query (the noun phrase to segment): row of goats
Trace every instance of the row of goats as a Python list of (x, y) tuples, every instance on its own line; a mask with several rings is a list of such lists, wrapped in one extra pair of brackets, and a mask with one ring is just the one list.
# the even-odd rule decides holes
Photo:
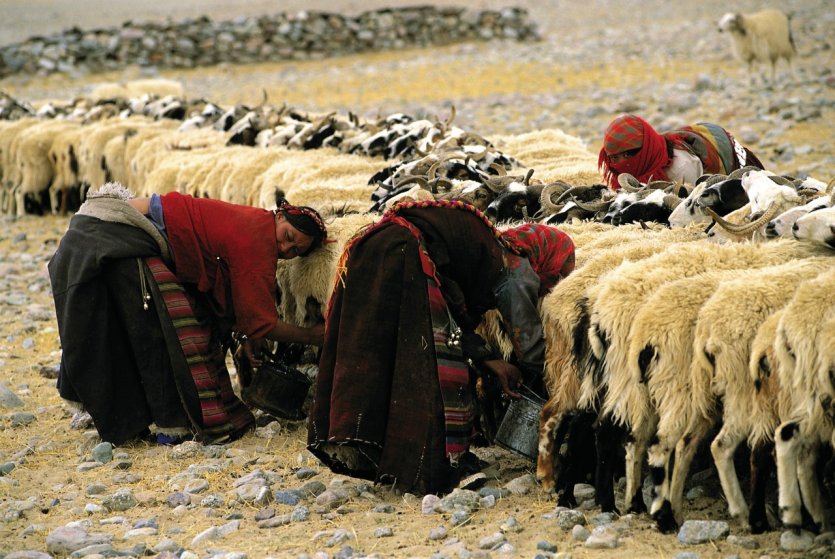
[[(674, 529), (683, 518), (683, 489), (697, 447), (719, 426), (710, 446), (731, 516), (747, 521), (755, 533), (767, 529), (766, 501), (769, 461), (776, 445), (781, 520), (787, 527), (801, 527), (801, 505), (807, 509), (817, 530), (828, 525), (815, 471), (818, 446), (835, 444), (835, 265), (830, 247), (790, 240), (717, 244), (706, 238), (699, 227), (643, 230), (629, 226), (591, 235), (577, 233), (578, 268), (543, 300), (542, 312), (546, 335), (546, 376), (550, 397), (541, 414), (537, 475), (546, 489), (555, 489), (564, 503), (572, 504), (571, 487), (582, 478), (576, 444), (595, 432), (597, 467), (595, 481), (598, 501), (604, 510), (615, 510), (613, 479), (618, 450), (624, 452), (626, 467), (625, 509), (634, 512), (647, 511), (641, 492), (643, 461), (648, 461), (654, 490), (650, 511), (663, 531)], [(741, 490), (733, 459), (736, 448), (747, 439), (752, 449), (752, 491), (748, 504)]]
[[(777, 446), (781, 520), (788, 527), (801, 527), (801, 510), (808, 510), (816, 530), (829, 526), (816, 473), (817, 449), (835, 446), (835, 345), (835, 253), (833, 186), (790, 180), (761, 171), (747, 170), (727, 176), (708, 176), (692, 192), (674, 227), (648, 223), (618, 225), (578, 219), (559, 226), (573, 237), (577, 250), (577, 268), (542, 301), (541, 311), (546, 339), (545, 379), (549, 397), (540, 418), (537, 476), (544, 489), (556, 492), (561, 504), (574, 505), (572, 488), (589, 474), (581, 468), (592, 457), (597, 499), (604, 510), (615, 511), (614, 465), (625, 459), (627, 485), (622, 511), (650, 511), (663, 531), (673, 530), (686, 515), (683, 493), (692, 462), (701, 444), (709, 442), (729, 508), (729, 514), (746, 522), (755, 533), (768, 529), (769, 481), (774, 470), (773, 449)], [(320, 320), (336, 275), (336, 261), (349, 236), (376, 218), (366, 213), (342, 216), (328, 226), (336, 242), (307, 258), (281, 262), (278, 271), (282, 314), (304, 325)], [(735, 451), (746, 440), (752, 448), (752, 494), (746, 500), (734, 464)], [(511, 351), (505, 336), (495, 330), (499, 317), (489, 314), (482, 333), (508, 357)], [(643, 502), (643, 463), (648, 461), (654, 489), (651, 503)], [(627, 176), (625, 188), (637, 188)]]
[[(546, 336), (546, 383), (551, 397), (542, 412), (537, 474), (545, 489), (553, 489), (570, 505), (572, 487), (582, 474), (575, 469), (585, 430), (594, 429), (597, 441), (596, 493), (604, 510), (615, 510), (611, 451), (625, 449), (627, 480), (625, 509), (644, 511), (640, 492), (643, 460), (649, 461), (655, 490), (650, 510), (664, 531), (682, 521), (684, 481), (698, 445), (722, 425), (711, 446), (731, 515), (748, 519), (754, 531), (765, 529), (767, 462), (776, 444), (782, 522), (798, 527), (803, 505), (819, 528), (827, 524), (814, 466), (818, 445), (833, 442), (833, 356), (835, 211), (831, 183), (783, 177), (751, 169), (702, 177), (696, 185), (661, 183), (641, 184), (625, 174), (617, 193), (595, 183), (596, 160), (581, 144), (550, 130), (503, 139), (496, 145), (453, 130), (452, 117), (432, 122), (433, 136), (415, 135), (397, 145), (409, 119), (397, 114), (368, 126), (349, 116), (369, 135), (389, 131), (365, 146), (406, 146), (397, 154), (343, 151), (352, 142), (325, 143), (328, 118), (306, 118), (324, 140), (296, 145), (263, 143), (281, 133), (281, 122), (265, 127), (256, 116), (199, 121), (188, 109), (155, 115), (142, 103), (101, 118), (89, 113), (27, 114), (0, 123), (4, 209), (20, 212), (35, 193), (52, 192), (54, 212), (70, 191), (110, 181), (122, 182), (140, 195), (176, 191), (269, 208), (279, 188), (296, 204), (348, 209), (329, 218), (329, 236), (335, 240), (308, 257), (279, 263), (280, 310), (285, 318), (306, 325), (322, 318), (336, 273), (336, 262), (345, 243), (359, 228), (377, 219), (379, 211), (400, 200), (450, 196), (469, 200), (503, 225), (523, 219), (560, 223), (577, 244), (577, 269), (545, 298), (541, 309)], [(746, 503), (734, 470), (733, 451), (746, 437), (753, 449), (757, 492)], [(506, 354), (510, 350), (500, 333), (486, 333)], [(255, 122), (248, 141), (231, 140)], [(284, 118), (299, 114), (282, 108)], [(391, 163), (381, 170), (380, 156)]]

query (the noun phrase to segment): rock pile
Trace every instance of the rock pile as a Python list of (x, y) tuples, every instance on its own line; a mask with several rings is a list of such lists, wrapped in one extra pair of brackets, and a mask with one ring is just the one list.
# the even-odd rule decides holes
[(462, 8), (417, 6), (395, 9), (384, 9), (366, 12), (355, 17), (332, 13), (306, 11), (256, 17), (242, 17), (225, 21), (214, 21), (206, 16), (179, 21), (157, 22), (126, 21), (120, 28), (82, 30), (75, 27), (56, 34), (32, 37), (23, 42), (0, 48), (0, 78), (19, 73), (44, 75), (57, 72), (70, 74), (112, 71), (131, 65), (161, 68), (189, 68), (226, 63), (249, 63), (290, 59), (306, 59), (370, 51), (432, 46), (471, 41), (484, 41), (496, 38), (524, 41), (539, 40), (539, 36), (525, 9), (512, 7), (499, 10), (470, 11)]

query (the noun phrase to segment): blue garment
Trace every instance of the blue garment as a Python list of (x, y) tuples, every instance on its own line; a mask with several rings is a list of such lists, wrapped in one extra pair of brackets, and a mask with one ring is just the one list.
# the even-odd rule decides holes
[(169, 242), (165, 225), (161, 199), (160, 194), (152, 194), (152, 195), (149, 201), (149, 213), (145, 215), (159, 231), (161, 235), (165, 238), (166, 242)]

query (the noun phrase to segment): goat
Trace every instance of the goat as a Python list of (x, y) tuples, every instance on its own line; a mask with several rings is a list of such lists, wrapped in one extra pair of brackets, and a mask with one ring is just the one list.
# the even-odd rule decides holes
[[(690, 320), (692, 326), (688, 362), (682, 368), (691, 372), (673, 377), (664, 396), (655, 399), (663, 424), (658, 427), (658, 444), (651, 453), (650, 462), (657, 473), (654, 477), (659, 481), (661, 469), (667, 466), (658, 460), (668, 457), (661, 448), (678, 438), (673, 473), (662, 482), (653, 509), (658, 526), (665, 531), (681, 520), (681, 494), (690, 463), (698, 446), (710, 429), (721, 419), (723, 425), (710, 446), (731, 516), (744, 519), (755, 533), (767, 530), (764, 487), (752, 493), (752, 506), (749, 510), (741, 491), (734, 467), (733, 456), (737, 447), (754, 429), (749, 411), (754, 397), (754, 389), (748, 370), (753, 340), (760, 324), (790, 300), (798, 283), (815, 277), (832, 264), (828, 256), (788, 261), (777, 265), (745, 270), (736, 276), (724, 278)], [(755, 470), (751, 473), (755, 477), (761, 473)], [(758, 463), (766, 466), (761, 457)], [(754, 454), (762, 452), (759, 446)]]
[(831, 248), (835, 248), (835, 207), (828, 207), (815, 210), (799, 218), (792, 227), (792, 233), (795, 238), (801, 240), (807, 240), (823, 244)]
[(783, 311), (777, 330), (774, 346), (779, 365), (781, 387), (785, 386), (790, 399), (790, 415), (782, 418), (774, 433), (779, 491), (778, 499), (781, 519), (786, 528), (800, 528), (802, 522), (801, 505), (806, 508), (816, 529), (827, 528), (823, 502), (816, 474), (817, 448), (822, 442), (830, 442), (833, 435), (833, 418), (831, 405), (835, 392), (832, 383), (833, 352), (832, 341), (835, 316), (835, 268), (831, 268), (814, 278), (798, 285), (794, 295)]
[(755, 63), (771, 64), (771, 81), (774, 82), (776, 77), (776, 64), (782, 57), (791, 68), (792, 59), (796, 54), (796, 49), (790, 28), (789, 18), (782, 11), (775, 9), (767, 9), (752, 14), (730, 13), (724, 14), (718, 23), (718, 31), (728, 33), (731, 40), (732, 51), (737, 59), (748, 66), (749, 76), (753, 81), (753, 68)]

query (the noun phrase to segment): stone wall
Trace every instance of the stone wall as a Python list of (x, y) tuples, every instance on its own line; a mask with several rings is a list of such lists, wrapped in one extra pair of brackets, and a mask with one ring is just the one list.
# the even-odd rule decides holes
[(257, 17), (242, 17), (226, 21), (213, 21), (207, 17), (162, 23), (127, 21), (119, 28), (85, 30), (72, 28), (53, 35), (34, 37), (20, 43), (0, 48), (0, 78), (15, 74), (90, 73), (121, 69), (129, 65), (162, 68), (188, 68), (226, 63), (247, 63), (295, 59), (320, 58), (367, 51), (387, 50), (497, 39), (528, 41), (539, 39), (535, 24), (529, 22), (527, 10), (512, 7), (499, 10), (472, 11), (461, 8), (442, 8), (420, 6), (367, 12), (354, 17), (322, 12), (299, 12)]

